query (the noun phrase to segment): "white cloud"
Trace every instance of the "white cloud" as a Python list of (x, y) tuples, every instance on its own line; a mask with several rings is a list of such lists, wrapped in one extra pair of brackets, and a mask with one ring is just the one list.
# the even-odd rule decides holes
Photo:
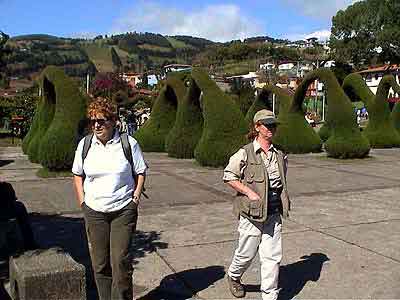
[(281, 0), (284, 4), (297, 10), (303, 13), (304, 15), (322, 19), (329, 19), (337, 13), (340, 9), (344, 9), (350, 5), (361, 0), (322, 0), (318, 1), (314, 0)]
[(82, 31), (84, 32), (78, 32), (69, 34), (68, 36), (72, 38), (85, 39), (92, 39), (98, 35), (98, 33), (90, 32)]
[(318, 38), (318, 40), (323, 41), (329, 40), (331, 33), (329, 29), (323, 29), (310, 33), (304, 33), (306, 34), (300, 33), (295, 33), (286, 35), (285, 38), (286, 38), (292, 41), (300, 40), (304, 40), (309, 38), (314, 37)]
[(265, 34), (261, 24), (256, 21), (245, 16), (238, 6), (229, 4), (227, 5), (212, 5), (206, 6), (195, 12), (187, 12), (171, 7), (165, 7), (153, 2), (147, 3), (141, 2), (129, 12), (114, 22), (112, 33), (118, 33), (130, 31), (146, 32), (154, 32), (171, 35), (189, 35), (206, 38), (215, 41), (227, 41)]

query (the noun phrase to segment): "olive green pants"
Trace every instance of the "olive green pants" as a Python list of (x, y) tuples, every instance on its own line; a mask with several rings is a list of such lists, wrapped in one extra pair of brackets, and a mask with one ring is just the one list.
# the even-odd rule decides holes
[(97, 288), (100, 300), (120, 299), (127, 300), (133, 300), (132, 265), (130, 252), (129, 250), (136, 227), (137, 219), (137, 205), (133, 201), (122, 209), (115, 212), (104, 213), (93, 210), (84, 204), (83, 208), (88, 239), (90, 243), (90, 252), (95, 278)]

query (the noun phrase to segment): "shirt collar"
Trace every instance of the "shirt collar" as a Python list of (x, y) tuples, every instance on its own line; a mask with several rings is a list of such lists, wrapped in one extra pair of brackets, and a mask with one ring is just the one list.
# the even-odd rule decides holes
[[(259, 142), (258, 143), (257, 139), (254, 139), (253, 144), (254, 149), (255, 153), (259, 152), (261, 150), (261, 146)], [(277, 151), (273, 144), (271, 144), (269, 150), (267, 151), (270, 151), (277, 152)]]
[[(113, 137), (105, 144), (114, 144), (119, 142), (120, 140), (120, 134), (117, 128), (115, 128), (114, 131)], [(92, 144), (97, 144), (101, 143), (98, 139), (96, 135), (94, 133), (93, 135)]]

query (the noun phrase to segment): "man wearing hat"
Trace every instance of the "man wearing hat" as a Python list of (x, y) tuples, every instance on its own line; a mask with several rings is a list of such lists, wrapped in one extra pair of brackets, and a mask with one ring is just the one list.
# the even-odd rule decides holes
[(290, 205), (286, 182), (287, 164), (287, 157), (273, 145), (272, 141), (279, 123), (271, 111), (264, 109), (259, 111), (254, 115), (253, 122), (248, 133), (249, 143), (232, 155), (227, 166), (224, 170), (223, 180), (234, 189), (237, 193), (234, 203), (234, 211), (239, 220), (238, 230), (239, 234), (239, 241), (230, 266), (227, 273), (227, 279), (230, 291), (236, 298), (245, 297), (245, 291), (241, 281), (241, 277), (251, 263), (258, 251), (261, 265), (261, 291), (263, 300), (276, 300), (279, 292), (278, 285), (279, 268), (282, 256), (281, 229), (282, 222), (280, 217), (288, 217)]

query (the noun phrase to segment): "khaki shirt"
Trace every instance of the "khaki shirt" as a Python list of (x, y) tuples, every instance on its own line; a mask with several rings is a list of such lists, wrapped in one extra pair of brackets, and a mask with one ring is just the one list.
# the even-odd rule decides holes
[[(267, 152), (268, 153), (264, 153), (258, 141), (255, 139), (253, 142), (255, 152), (261, 151), (261, 157), (266, 168), (268, 174), (269, 188), (282, 188), (282, 183), (281, 178), (279, 172), (277, 157), (277, 151), (272, 144)], [(247, 157), (246, 151), (242, 148), (230, 157), (229, 162), (227, 166), (224, 170), (223, 180), (228, 181), (241, 180), (243, 173), (244, 168), (246, 167)], [(287, 169), (287, 155), (284, 158), (284, 171), (286, 175)]]

